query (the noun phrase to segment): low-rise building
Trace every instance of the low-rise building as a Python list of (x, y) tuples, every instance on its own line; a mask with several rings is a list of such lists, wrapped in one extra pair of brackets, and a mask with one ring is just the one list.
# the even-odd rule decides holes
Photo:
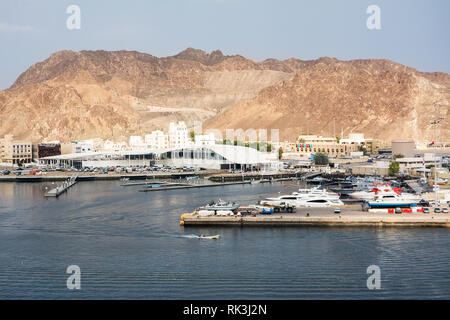
[(346, 157), (350, 156), (352, 152), (360, 151), (360, 144), (354, 143), (342, 143), (335, 138), (331, 137), (325, 137), (314, 135), (299, 135), (297, 142), (296, 151), (308, 157), (312, 154), (319, 153), (323, 153), (331, 157)]
[(149, 134), (145, 135), (145, 143), (147, 148), (152, 149), (168, 149), (169, 147), (169, 136), (162, 131), (160, 130), (155, 130)]
[(213, 133), (208, 133), (210, 134), (195, 135), (194, 140), (195, 146), (205, 146), (214, 145), (215, 143), (215, 137)]
[(37, 144), (37, 158), (41, 158), (50, 156), (61, 155), (61, 146), (59, 142), (53, 142), (51, 143), (41, 143)]
[(108, 140), (106, 140), (103, 145), (102, 151), (109, 152), (116, 152), (123, 151), (128, 149), (128, 146), (126, 142), (116, 142)]
[(268, 159), (267, 154), (248, 147), (240, 146), (215, 144), (210, 146), (201, 147), (177, 148), (162, 150), (129, 150), (117, 152), (96, 152), (78, 153), (47, 157), (38, 160), (43, 165), (58, 165), (64, 167), (75, 167), (79, 168), (86, 167), (132, 166), (148, 166), (156, 164), (160, 164), (178, 167), (188, 166), (211, 169), (274, 170), (279, 168), (281, 162)]
[(393, 140), (392, 143), (392, 155), (396, 155), (400, 154), (404, 156), (405, 157), (414, 157), (414, 156), (416, 152), (416, 145), (414, 141), (415, 140)]
[(140, 136), (130, 136), (129, 139), (129, 145), (132, 150), (138, 150), (145, 149), (146, 147), (146, 145), (142, 137)]
[(32, 163), (32, 143), (27, 141), (18, 141), (13, 139), (13, 135), (6, 135), (0, 139), (0, 161), (4, 163), (8, 163), (10, 164), (17, 165), (25, 163)]

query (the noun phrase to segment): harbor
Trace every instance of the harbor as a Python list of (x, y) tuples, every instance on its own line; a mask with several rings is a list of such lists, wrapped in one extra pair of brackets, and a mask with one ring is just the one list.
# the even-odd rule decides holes
[[(243, 205), (225, 200), (214, 201), (191, 212), (181, 214), (180, 222), (181, 226), (289, 226), (336, 226), (345, 227), (349, 226), (380, 227), (450, 227), (450, 222), (448, 214), (448, 202), (431, 203), (425, 199), (424, 187), (420, 186), (418, 182), (384, 181), (376, 177), (361, 178), (355, 177), (339, 178), (335, 181), (319, 177), (314, 178), (324, 184), (312, 186), (305, 181), (307, 188), (301, 188), (294, 192), (269, 196), (254, 203)], [(335, 191), (345, 190), (350, 190), (344, 195)]]

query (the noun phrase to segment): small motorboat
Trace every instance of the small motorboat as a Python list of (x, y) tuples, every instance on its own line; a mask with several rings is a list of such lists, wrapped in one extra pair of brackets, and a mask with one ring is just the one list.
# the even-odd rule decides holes
[(201, 239), (210, 239), (215, 240), (219, 239), (220, 235), (207, 236), (203, 235), (198, 235), (198, 238)]
[(204, 207), (207, 210), (212, 210), (216, 211), (220, 210), (222, 211), (226, 210), (233, 211), (239, 208), (239, 203), (224, 201), (219, 199), (218, 203), (213, 201)]

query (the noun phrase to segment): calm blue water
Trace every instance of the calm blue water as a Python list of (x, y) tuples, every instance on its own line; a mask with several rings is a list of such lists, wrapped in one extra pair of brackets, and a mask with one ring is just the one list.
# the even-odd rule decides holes
[[(450, 299), (450, 229), (304, 228), (241, 228), (179, 227), (180, 215), (217, 198), (237, 200), (244, 204), (253, 202), (266, 195), (293, 191), (299, 187), (293, 183), (227, 186), (192, 190), (177, 190), (143, 193), (137, 191), (139, 187), (120, 187), (118, 182), (80, 182), (58, 199), (44, 199), (43, 194), (44, 184), (0, 183), (0, 299), (23, 298), (58, 299), (118, 299), (294, 299), (313, 298), (332, 299), (413, 298)], [(67, 290), (66, 285), (66, 267), (73, 264), (81, 267), (81, 290)], [(381, 290), (368, 290), (366, 268), (373, 263), (381, 268)], [(199, 240), (190, 236), (197, 233), (222, 235), (219, 241)]]

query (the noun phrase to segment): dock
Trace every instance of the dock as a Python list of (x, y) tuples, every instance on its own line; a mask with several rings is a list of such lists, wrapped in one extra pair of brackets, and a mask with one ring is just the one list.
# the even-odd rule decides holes
[(215, 226), (220, 227), (224, 226), (245, 227), (265, 226), (278, 227), (443, 227), (450, 228), (450, 219), (449, 214), (440, 214), (434, 213), (430, 214), (420, 213), (407, 213), (397, 214), (366, 212), (358, 210), (354, 207), (342, 208), (341, 214), (335, 214), (332, 208), (297, 208), (296, 213), (270, 214), (260, 214), (224, 216), (203, 216), (201, 217), (194, 213), (182, 214), (180, 224), (185, 227), (194, 226)]
[(76, 174), (75, 174), (68, 179), (68, 180), (63, 182), (62, 185), (56, 187), (47, 192), (45, 192), (44, 196), (47, 197), (57, 197), (62, 194), (64, 193), (71, 187), (77, 183), (77, 179), (78, 175)]
[(184, 189), (193, 188), (203, 188), (210, 187), (225, 186), (230, 185), (249, 184), (252, 182), (248, 181), (240, 181), (238, 182), (232, 182), (216, 183), (194, 184), (177, 184), (179, 183), (167, 184), (162, 185), (159, 187), (152, 187), (150, 186), (144, 189), (138, 190), (141, 192), (161, 191), (166, 190)]
[(271, 173), (257, 173), (248, 172), (244, 173), (236, 173), (218, 174), (210, 176), (209, 179), (214, 182), (223, 182), (244, 181), (259, 181), (264, 182), (277, 181), (300, 180), (303, 174), (301, 172)]
[[(233, 185), (253, 184), (264, 183), (271, 183), (287, 181), (292, 181), (294, 178), (280, 178), (276, 179), (259, 181), (243, 180), (245, 181), (236, 181), (222, 182), (198, 184), (180, 183), (161, 183), (161, 186), (157, 187), (153, 187), (148, 184), (149, 186), (145, 188), (138, 191), (142, 192), (160, 191), (167, 190), (183, 189), (194, 188), (200, 188), (213, 187)], [(131, 184), (134, 185), (143, 185), (146, 183)], [(128, 185), (130, 184), (125, 184)]]

